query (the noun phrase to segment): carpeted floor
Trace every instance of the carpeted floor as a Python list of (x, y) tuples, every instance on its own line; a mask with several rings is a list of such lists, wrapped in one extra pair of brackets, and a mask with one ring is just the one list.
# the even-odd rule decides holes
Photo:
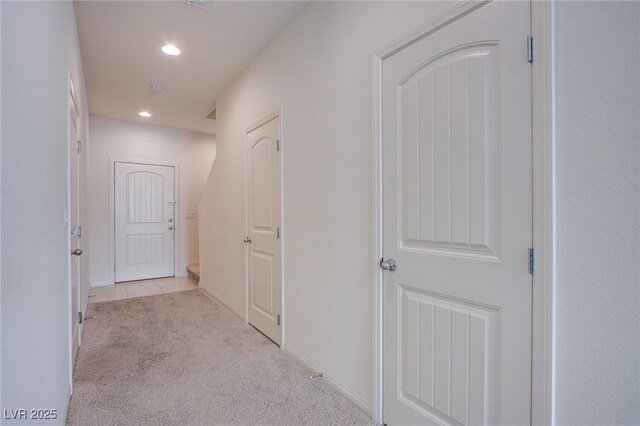
[(372, 419), (320, 379), (310, 380), (310, 371), (282, 351), (264, 336), (242, 321), (221, 304), (209, 298), (199, 290), (91, 304), (87, 315), (96, 318), (85, 323), (83, 342), (76, 362), (73, 393), (66, 425), (326, 425), (372, 425)]

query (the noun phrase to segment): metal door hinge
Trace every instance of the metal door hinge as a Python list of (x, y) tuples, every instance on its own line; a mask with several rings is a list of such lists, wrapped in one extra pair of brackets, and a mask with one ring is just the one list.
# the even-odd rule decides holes
[(277, 325), (280, 326), (281, 324), (281, 317), (279, 313), (277, 316)]
[(279, 140), (275, 141), (277, 142), (277, 151), (280, 151), (280, 142)]
[(82, 238), (82, 228), (79, 224), (77, 227), (76, 236), (78, 238)]
[(527, 59), (529, 63), (533, 63), (534, 55), (534, 41), (532, 36), (527, 36)]
[(535, 270), (535, 252), (534, 248), (529, 248), (528, 253), (529, 273), (530, 274), (534, 274)]
[(81, 324), (82, 324), (83, 320), (83, 316), (82, 312), (78, 312), (78, 323)]
[(77, 143), (77, 153), (81, 153), (81, 140), (78, 140)]
[(277, 231), (277, 238), (280, 238), (280, 229), (278, 226)]

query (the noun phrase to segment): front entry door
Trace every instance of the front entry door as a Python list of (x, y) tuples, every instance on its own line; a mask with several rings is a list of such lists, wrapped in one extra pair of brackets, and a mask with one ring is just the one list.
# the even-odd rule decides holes
[(496, 1), (485, 4), (467, 14), (463, 13), (420, 40), (385, 59), (382, 66), (383, 174), (383, 254), (383, 327), (383, 417), (385, 424), (500, 424), (515, 425), (530, 424), (532, 281), (528, 268), (528, 253), (532, 240), (531, 66), (527, 59), (527, 38), (530, 26), (530, 2)]
[(115, 162), (115, 275), (115, 281), (118, 282), (174, 276), (174, 236), (175, 230), (174, 167), (123, 162)]
[(248, 132), (248, 170), (247, 179), (248, 235), (245, 240), (248, 246), (248, 322), (255, 327), (280, 346), (282, 340), (281, 323), (282, 288), (281, 279), (281, 241), (280, 237), (281, 199), (280, 117), (276, 117)]

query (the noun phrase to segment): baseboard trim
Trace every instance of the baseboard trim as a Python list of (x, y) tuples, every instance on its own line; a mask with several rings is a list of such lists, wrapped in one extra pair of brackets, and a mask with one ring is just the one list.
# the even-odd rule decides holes
[(233, 313), (242, 319), (243, 323), (244, 321), (244, 314), (236, 308), (234, 307), (223, 299), (212, 293), (211, 291), (204, 287), (200, 286), (199, 289), (203, 290), (203, 292), (205, 295), (222, 304), (227, 308)]
[(115, 283), (108, 281), (91, 281), (90, 283), (90, 287), (98, 287), (110, 285), (112, 285)]
[(284, 343), (283, 347), (285, 352), (287, 352), (303, 364), (309, 369), (314, 372), (323, 372), (323, 379), (333, 388), (353, 403), (359, 408), (364, 411), (367, 415), (371, 416), (372, 412), (372, 408), (370, 404), (365, 401), (361, 396), (352, 391), (338, 380), (324, 372), (320, 368), (299, 352), (288, 345)]

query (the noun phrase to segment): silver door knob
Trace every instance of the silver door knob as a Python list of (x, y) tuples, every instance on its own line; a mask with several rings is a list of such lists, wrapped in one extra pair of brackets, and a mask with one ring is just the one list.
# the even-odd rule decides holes
[(173, 222), (173, 220), (174, 219), (170, 218), (168, 220), (169, 223)]
[(397, 261), (395, 259), (391, 258), (387, 260), (381, 259), (380, 264), (380, 266), (383, 270), (394, 271), (397, 269), (398, 265)]
[(243, 242), (247, 243), (251, 243), (252, 241), (250, 237), (248, 236), (244, 238), (243, 241)]
[(169, 230), (173, 230), (173, 226), (169, 226), (168, 228)]
[(71, 255), (75, 255), (78, 256), (82, 255), (83, 251), (81, 249), (77, 248), (71, 251)]

